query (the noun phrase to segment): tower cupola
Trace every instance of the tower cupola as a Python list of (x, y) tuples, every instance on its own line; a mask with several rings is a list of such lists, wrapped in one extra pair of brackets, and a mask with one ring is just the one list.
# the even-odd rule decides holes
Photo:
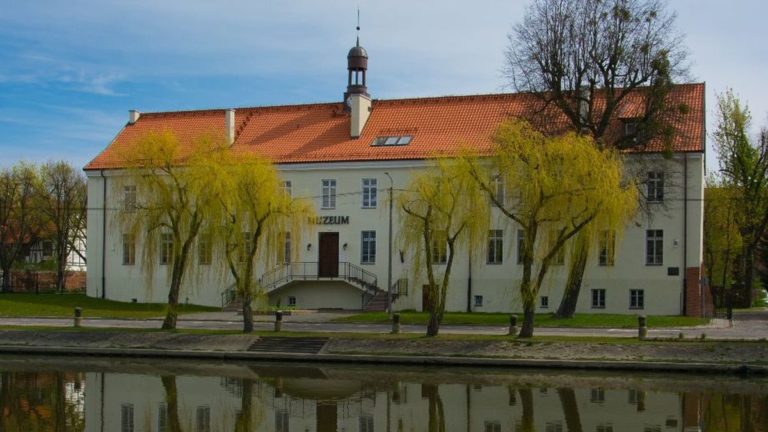
[(344, 95), (345, 102), (351, 94), (359, 94), (369, 96), (367, 90), (366, 75), (368, 63), (368, 56), (367, 52), (359, 43), (359, 36), (355, 46), (350, 49), (347, 56), (348, 64), (348, 82), (347, 89)]

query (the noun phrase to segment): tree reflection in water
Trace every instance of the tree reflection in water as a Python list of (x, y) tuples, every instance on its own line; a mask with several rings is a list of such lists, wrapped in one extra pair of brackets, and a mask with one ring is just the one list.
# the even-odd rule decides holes
[(179, 366), (130, 361), (130, 370), (110, 372), (103, 359), (90, 373), (88, 363), (47, 368), (32, 363), (0, 373), (0, 429), (4, 432), (71, 431), (108, 432), (192, 432), (229, 431), (240, 432), (313, 430), (319, 432), (345, 430), (350, 432), (415, 431), (443, 432), (461, 430), (482, 432), (495, 431), (536, 432), (558, 431), (577, 432), (637, 430), (638, 424), (647, 430), (700, 430), (704, 432), (768, 431), (768, 379), (708, 378), (668, 375), (631, 376), (507, 371), (499, 370), (439, 370), (400, 367), (393, 369), (337, 366), (298, 367), (270, 364), (254, 365), (183, 363)]

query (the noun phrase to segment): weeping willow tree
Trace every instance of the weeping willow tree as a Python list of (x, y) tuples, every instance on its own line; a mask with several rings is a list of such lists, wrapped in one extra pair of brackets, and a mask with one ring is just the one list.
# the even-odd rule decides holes
[(267, 159), (254, 155), (221, 152), (216, 160), (209, 165), (209, 171), (215, 174), (207, 186), (207, 193), (216, 197), (216, 203), (213, 207), (211, 220), (216, 222), (207, 227), (206, 236), (214, 242), (223, 244), (226, 266), (234, 279), (237, 295), (242, 299), (243, 331), (248, 333), (253, 331), (253, 302), (266, 296), (256, 281), (258, 265), (268, 268), (285, 249), (285, 233), (291, 233), (294, 244), (298, 244), (303, 230), (314, 212), (309, 200), (292, 198), (283, 188), (283, 181), (272, 164)]
[[(520, 227), (523, 233), (521, 248), (522, 275), (519, 290), (523, 305), (524, 317), (520, 338), (533, 336), (535, 302), (550, 265), (559, 260), (567, 242), (589, 228), (598, 226), (605, 230), (620, 231), (626, 222), (634, 213), (637, 204), (637, 189), (633, 183), (626, 184), (623, 180), (623, 165), (618, 155), (612, 150), (600, 150), (589, 137), (571, 133), (555, 137), (548, 137), (532, 128), (528, 123), (520, 120), (509, 120), (501, 124), (495, 133), (493, 153), (488, 164), (483, 164), (471, 157), (463, 157), (468, 171), (503, 215)], [(500, 180), (504, 186), (502, 195), (497, 185)]]
[(187, 145), (182, 145), (172, 132), (150, 132), (138, 139), (130, 154), (123, 154), (122, 158), (127, 167), (125, 174), (114, 182), (115, 194), (122, 197), (122, 205), (116, 219), (123, 235), (124, 260), (131, 260), (138, 239), (143, 240), (141, 270), (145, 275), (148, 289), (152, 287), (152, 279), (159, 265), (167, 269), (168, 283), (168, 301), (166, 315), (162, 325), (162, 329), (176, 329), (180, 292), (189, 267), (194, 244), (203, 226), (211, 215), (215, 202), (215, 196), (207, 192), (212, 179), (208, 167), (210, 159), (224, 148), (224, 141), (215, 135), (201, 135)]
[(437, 159), (433, 167), (413, 177), (406, 190), (397, 196), (401, 215), (400, 240), (404, 250), (414, 250), (413, 270), (417, 279), (426, 272), (428, 303), (426, 307), (430, 314), (426, 336), (437, 336), (445, 311), (447, 293), (452, 267), (460, 247), (465, 246), (472, 253), (481, 249), (486, 240), (489, 218), (489, 207), (473, 179), (457, 160)]

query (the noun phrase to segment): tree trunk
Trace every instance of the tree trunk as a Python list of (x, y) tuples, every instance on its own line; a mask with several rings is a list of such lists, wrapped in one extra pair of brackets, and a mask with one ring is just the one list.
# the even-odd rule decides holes
[(559, 396), (566, 422), (568, 432), (582, 432), (582, 427), (578, 404), (573, 388), (559, 388), (557, 391)]
[(250, 379), (242, 379), (241, 410), (237, 417), (235, 427), (235, 432), (251, 432), (252, 428), (252, 397), (253, 381)]
[(252, 289), (248, 288), (244, 290), (242, 297), (243, 329), (243, 333), (252, 333), (254, 329), (253, 318), (252, 299), (252, 295), (251, 290)]
[(66, 274), (66, 257), (63, 259), (59, 259), (57, 263), (57, 268), (56, 285), (58, 293), (64, 293), (65, 288)]
[(161, 379), (165, 392), (165, 397), (167, 417), (167, 430), (170, 432), (181, 432), (180, 420), (178, 410), (178, 399), (176, 381), (176, 376), (162, 376)]
[(176, 264), (174, 267), (171, 284), (168, 296), (168, 305), (166, 315), (161, 328), (164, 330), (169, 330), (176, 329), (178, 312), (178, 305), (180, 286), (180, 278), (176, 269)]
[(585, 242), (575, 246), (574, 254), (572, 259), (566, 284), (561, 302), (555, 316), (561, 318), (573, 318), (577, 304), (590, 249), (586, 239), (582, 239), (580, 235), (576, 243)]
[(522, 404), (521, 432), (535, 432), (536, 430), (534, 420), (534, 409), (533, 394), (531, 388), (523, 388), (519, 390)]
[(7, 293), (11, 292), (11, 271), (10, 266), (7, 268), (3, 268), (2, 287), (2, 291), (3, 293)]
[(426, 396), (428, 400), (429, 419), (428, 430), (430, 432), (445, 432), (445, 419), (443, 403), (439, 393), (439, 387), (435, 384), (422, 384), (422, 394)]
[(523, 324), (520, 332), (518, 336), (520, 338), (530, 338), (533, 336), (535, 307), (532, 301), (524, 301), (524, 311)]
[(430, 311), (430, 318), (428, 323), (426, 336), (430, 337), (438, 336), (439, 331), (440, 323), (439, 317), (433, 307)]

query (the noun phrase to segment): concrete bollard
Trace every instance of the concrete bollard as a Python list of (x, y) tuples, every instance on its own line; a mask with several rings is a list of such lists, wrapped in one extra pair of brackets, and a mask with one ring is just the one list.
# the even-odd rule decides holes
[(280, 332), (282, 328), (283, 311), (276, 311), (275, 314), (274, 332)]
[(638, 315), (638, 337), (640, 340), (644, 340), (646, 338), (647, 334), (647, 320), (646, 316), (642, 315)]
[(517, 319), (517, 315), (511, 314), (509, 320), (509, 331), (508, 335), (511, 336), (515, 336), (518, 334)]
[(394, 334), (399, 334), (400, 332), (400, 314), (395, 312), (392, 316), (392, 329), (391, 333)]
[(82, 317), (82, 308), (80, 307), (75, 307), (74, 310), (74, 327), (77, 328), (81, 327)]

